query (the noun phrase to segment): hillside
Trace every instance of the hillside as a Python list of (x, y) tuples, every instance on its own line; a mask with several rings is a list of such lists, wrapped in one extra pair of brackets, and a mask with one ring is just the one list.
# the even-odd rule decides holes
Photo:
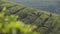
[(0, 1), (0, 12), (4, 6), (5, 8), (6, 6), (5, 16), (14, 15), (18, 15), (20, 17), (16, 20), (21, 20), (22, 21), (26, 24), (30, 24), (33, 25), (33, 24), (39, 27), (36, 28), (38, 29), (33, 30), (39, 32), (41, 33), (39, 34), (60, 34), (60, 15), (58, 14), (48, 12), (40, 10), (35, 9), (21, 5), (16, 3), (5, 1)]

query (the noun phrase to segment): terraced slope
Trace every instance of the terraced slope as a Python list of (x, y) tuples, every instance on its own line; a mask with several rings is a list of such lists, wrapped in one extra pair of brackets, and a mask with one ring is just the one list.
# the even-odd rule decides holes
[(36, 31), (41, 33), (39, 34), (60, 34), (60, 15), (48, 12), (44, 11), (31, 8), (23, 6), (24, 5), (21, 5), (11, 2), (0, 1), (0, 12), (4, 6), (5, 8), (6, 6), (7, 11), (6, 9), (5, 16), (13, 15), (11, 14), (18, 15), (20, 17), (16, 20), (20, 20), (27, 24), (29, 24), (33, 25), (33, 24), (38, 26), (37, 29), (36, 29), (33, 31), (37, 30)]

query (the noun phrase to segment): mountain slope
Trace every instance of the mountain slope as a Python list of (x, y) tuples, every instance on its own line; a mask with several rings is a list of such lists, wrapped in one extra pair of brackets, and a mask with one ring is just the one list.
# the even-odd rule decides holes
[(14, 15), (18, 15), (19, 16), (18, 20), (20, 20), (24, 22), (25, 24), (29, 24), (33, 25), (33, 24), (38, 26), (37, 29), (36, 29), (33, 31), (37, 30), (36, 31), (41, 33), (39, 34), (60, 34), (60, 15), (58, 14), (56, 14), (44, 11), (35, 9), (28, 7), (26, 7), (22, 5), (20, 5), (16, 3), (5, 1), (0, 1), (0, 11), (1, 11), (3, 7), (7, 7), (6, 8), (5, 16), (8, 16), (14, 14)]

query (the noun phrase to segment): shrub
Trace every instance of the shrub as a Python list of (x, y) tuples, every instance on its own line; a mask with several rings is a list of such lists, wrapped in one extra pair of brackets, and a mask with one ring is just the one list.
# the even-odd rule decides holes
[(4, 16), (4, 12), (6, 9), (6, 7), (4, 7), (0, 13), (0, 33), (3, 34), (37, 34), (37, 32), (33, 31), (35, 27), (36, 29), (36, 26), (35, 25), (25, 24), (21, 21), (18, 20), (17, 22), (17, 20), (18, 16), (14, 15), (6, 16)]

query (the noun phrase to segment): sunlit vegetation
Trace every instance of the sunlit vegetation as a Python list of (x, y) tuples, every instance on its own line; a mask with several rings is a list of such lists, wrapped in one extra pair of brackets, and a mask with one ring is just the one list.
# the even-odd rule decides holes
[[(0, 25), (0, 29), (5, 33), (9, 32), (9, 33), (12, 33), (14, 30), (16, 30), (15, 32), (17, 32), (18, 31), (19, 33), (21, 33), (21, 34), (32, 34), (33, 33), (33, 34), (37, 34), (37, 32), (39, 32), (39, 34), (60, 34), (60, 15), (59, 14), (51, 13), (50, 12), (46, 12), (47, 11), (37, 10), (37, 9), (29, 8), (29, 7), (27, 7), (17, 4), (16, 3), (6, 2), (4, 4), (3, 1), (2, 2), (0, 1), (0, 12), (2, 12), (3, 11), (3, 13), (0, 13), (1, 14), (0, 17), (2, 17), (2, 18), (0, 18), (2, 21), (0, 21), (0, 22), (2, 22), (2, 23), (0, 23), (1, 25)], [(5, 19), (7, 20), (8, 19), (8, 21), (6, 23), (4, 23), (5, 22)], [(3, 23), (5, 25), (4, 28), (2, 28)], [(18, 18), (16, 18), (16, 14), (18, 16)], [(13, 19), (11, 15), (13, 15)], [(32, 31), (30, 30), (31, 27)], [(16, 21), (15, 19), (17, 19)], [(4, 16), (3, 16), (4, 13)], [(5, 7), (3, 8), (3, 7)], [(13, 21), (11, 22), (11, 21)], [(6, 24), (8, 24), (6, 25)], [(25, 24), (23, 25), (23, 24)], [(10, 31), (12, 31), (10, 32)], [(1, 4), (2, 3), (2, 4)], [(3, 17), (2, 17), (3, 16)], [(25, 25), (25, 26), (24, 25)], [(17, 29), (17, 30), (16, 30)], [(12, 30), (13, 30), (13, 31)], [(22, 32), (22, 33), (21, 32)], [(14, 34), (15, 34), (15, 33)]]
[(2, 11), (0, 13), (0, 34), (39, 34), (35, 31), (32, 31), (38, 26), (29, 24), (24, 24), (23, 22), (19, 20), (17, 21), (18, 16), (14, 15), (6, 16), (4, 16), (4, 12), (6, 9), (6, 7), (3, 7)]

